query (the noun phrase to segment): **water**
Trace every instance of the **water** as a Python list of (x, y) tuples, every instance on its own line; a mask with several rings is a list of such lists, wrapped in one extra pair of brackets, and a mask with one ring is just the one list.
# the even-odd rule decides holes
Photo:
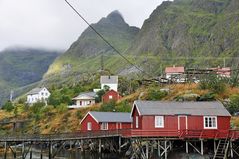
[[(62, 150), (56, 155), (55, 159), (127, 159), (124, 157), (119, 156), (119, 154), (113, 153), (115, 154), (110, 153), (106, 154), (100, 154), (102, 155), (95, 153), (85, 152), (81, 152), (81, 151), (77, 149), (75, 150)], [(34, 149), (33, 150), (32, 158), (35, 159), (40, 159), (40, 150)], [(43, 159), (48, 159), (48, 155), (47, 150), (43, 153)], [(7, 159), (14, 159), (13, 155), (9, 152), (7, 155)], [(22, 158), (21, 156), (20, 149), (17, 153), (17, 159), (21, 159)], [(0, 159), (3, 159), (4, 157), (4, 153), (1, 152), (0, 155)], [(29, 153), (26, 158), (27, 159), (29, 159), (30, 158)]]

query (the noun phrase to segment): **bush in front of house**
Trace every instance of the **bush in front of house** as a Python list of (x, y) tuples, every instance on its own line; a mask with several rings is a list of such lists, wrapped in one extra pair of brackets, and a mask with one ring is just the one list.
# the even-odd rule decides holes
[(238, 112), (239, 112), (239, 94), (235, 94), (231, 96), (230, 95), (229, 101), (227, 105), (227, 107), (228, 111), (232, 114), (234, 114)]
[(8, 111), (6, 112), (11, 112), (14, 108), (14, 106), (12, 102), (11, 101), (7, 101), (3, 106), (2, 109)]

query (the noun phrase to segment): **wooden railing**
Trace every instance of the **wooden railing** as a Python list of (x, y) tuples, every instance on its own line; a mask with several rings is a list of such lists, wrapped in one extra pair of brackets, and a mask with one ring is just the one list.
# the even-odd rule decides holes
[(239, 130), (175, 130), (151, 130), (129, 129), (121, 129), (119, 130), (100, 130), (84, 131), (80, 131), (71, 133), (49, 134), (40, 134), (42, 135), (37, 134), (33, 134), (13, 135), (8, 135), (0, 136), (0, 142), (3, 141), (53, 141), (81, 139), (89, 138), (93, 138), (114, 137), (112, 136), (131, 137), (172, 137), (181, 139), (188, 138), (209, 139), (222, 139), (224, 138), (239, 139)]

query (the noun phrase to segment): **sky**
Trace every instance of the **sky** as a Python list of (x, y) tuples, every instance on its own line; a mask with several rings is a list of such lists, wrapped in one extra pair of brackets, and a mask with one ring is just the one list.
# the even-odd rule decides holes
[[(68, 49), (73, 42), (77, 39), (87, 26), (73, 11), (66, 3), (65, 0), (0, 0), (0, 51), (10, 47), (26, 47), (64, 50)], [(91, 23), (95, 23), (103, 17), (105, 17), (111, 12), (115, 10), (119, 10), (128, 24), (132, 26), (141, 27), (145, 19), (147, 19), (156, 7), (161, 4), (163, 0), (67, 0)]]

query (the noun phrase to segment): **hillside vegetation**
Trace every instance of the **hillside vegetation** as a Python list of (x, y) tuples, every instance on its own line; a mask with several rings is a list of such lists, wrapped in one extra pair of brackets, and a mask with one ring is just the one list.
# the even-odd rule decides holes
[(22, 87), (36, 82), (41, 80), (43, 75), (48, 69), (49, 66), (53, 61), (59, 54), (58, 52), (52, 51), (47, 51), (38, 49), (18, 48), (10, 48), (12, 49), (7, 49), (1, 52), (0, 53), (0, 105), (8, 99), (9, 99), (10, 91), (11, 89), (14, 90), (19, 87)]
[[(134, 101), (139, 99), (144, 100), (151, 100), (176, 101), (180, 102), (187, 101), (213, 101), (218, 100), (222, 102), (229, 111), (233, 114), (239, 110), (239, 87), (232, 87), (225, 83), (219, 83), (205, 87), (205, 83), (195, 84), (182, 84), (160, 85), (156, 83), (148, 85), (141, 85), (134, 81), (130, 81), (121, 78), (120, 81), (122, 83), (119, 88), (121, 95), (125, 94), (121, 100), (117, 102), (104, 103), (98, 103), (91, 107), (82, 109), (68, 110), (67, 105), (71, 104), (71, 99), (81, 92), (87, 91), (97, 87), (97, 82), (93, 83), (80, 83), (74, 86), (69, 86), (55, 87), (49, 88), (52, 94), (49, 100), (49, 105), (45, 107), (43, 103), (37, 103), (32, 106), (26, 105), (24, 99), (20, 99), (11, 109), (6, 109), (10, 104), (5, 104), (5, 110), (0, 111), (0, 121), (30, 120), (24, 127), (17, 129), (14, 133), (42, 133), (44, 134), (49, 133), (72, 132), (80, 130), (80, 121), (89, 110), (102, 111), (130, 112)], [(1, 126), (1, 134), (9, 133), (13, 133), (11, 129), (13, 124), (6, 124)], [(239, 117), (233, 117), (231, 122), (232, 128), (239, 128)], [(131, 87), (124, 84), (131, 83)], [(224, 88), (218, 90), (217, 87)]]
[(137, 65), (148, 74), (143, 73), (128, 63), (100, 39), (98, 35), (88, 28), (82, 33), (78, 40), (74, 42), (70, 48), (52, 64), (43, 79), (47, 83), (54, 83), (62, 79), (71, 81), (76, 81), (85, 74), (96, 72), (102, 68), (102, 58), (104, 69), (114, 74), (127, 75), (133, 73), (140, 74), (141, 77), (147, 77), (148, 75), (155, 76), (162, 74), (164, 67), (171, 65), (183, 65), (189, 68), (208, 68), (220, 66), (230, 66), (235, 69), (238, 65), (239, 21), (239, 5), (237, 0), (176, 0), (174, 1), (165, 1), (153, 11), (149, 18), (145, 20), (144, 24), (140, 30), (134, 27), (130, 27), (125, 22), (119, 12), (114, 12), (102, 19), (97, 23), (92, 25), (100, 33), (116, 48), (128, 59)]

